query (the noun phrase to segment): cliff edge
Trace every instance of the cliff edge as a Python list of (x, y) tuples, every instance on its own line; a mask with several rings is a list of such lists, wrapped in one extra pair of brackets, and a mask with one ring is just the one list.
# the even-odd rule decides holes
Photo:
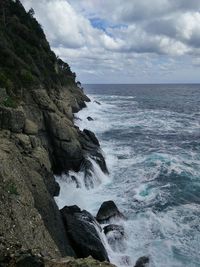
[(76, 82), (76, 75), (71, 71), (69, 66), (55, 55), (51, 50), (41, 27), (35, 19), (33, 10), (26, 12), (20, 1), (5, 0), (0, 2), (0, 222), (0, 261), (3, 262), (8, 255), (14, 255), (19, 251), (31, 251), (32, 254), (50, 258), (59, 258), (65, 256), (77, 257), (72, 247), (64, 226), (61, 214), (54, 200), (54, 196), (59, 195), (59, 186), (55, 180), (54, 175), (71, 170), (77, 171), (88, 168), (87, 159), (88, 155), (95, 158), (103, 171), (107, 172), (106, 164), (100, 150), (100, 146), (95, 137), (90, 131), (80, 131), (73, 123), (74, 113), (85, 107), (89, 99), (84, 93), (79, 82)]

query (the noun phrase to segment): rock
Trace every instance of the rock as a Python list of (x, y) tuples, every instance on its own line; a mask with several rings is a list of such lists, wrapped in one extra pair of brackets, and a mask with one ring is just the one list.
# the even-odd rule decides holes
[(30, 139), (28, 135), (23, 134), (19, 133), (21, 134), (16, 134), (15, 136), (16, 144), (21, 147), (24, 151), (24, 152), (29, 153), (32, 149), (31, 143)]
[(99, 105), (101, 105), (101, 103), (95, 100), (94, 102)]
[(100, 262), (96, 260), (95, 260), (91, 257), (90, 257), (83, 259), (75, 259), (68, 257), (66, 258), (61, 259), (49, 260), (45, 261), (45, 267), (110, 267), (117, 267), (107, 262)]
[(64, 171), (71, 169), (77, 171), (79, 171), (84, 158), (82, 148), (81, 150), (81, 145), (78, 139), (78, 134), (76, 128), (73, 126), (71, 121), (61, 117), (54, 113), (45, 113), (45, 119), (46, 125), (49, 135), (49, 139), (53, 149), (51, 152), (53, 164), (53, 169), (55, 173), (60, 174)]
[(93, 121), (94, 119), (92, 117), (88, 116), (87, 119), (89, 121)]
[(0, 110), (0, 128), (3, 129), (9, 130), (12, 132), (16, 133), (20, 133), (23, 131), (25, 123), (25, 116), (22, 110), (3, 107), (1, 105)]
[(71, 180), (76, 184), (76, 188), (81, 188), (81, 185), (78, 180), (73, 174), (71, 177)]
[(91, 163), (88, 159), (89, 158), (93, 159), (99, 166), (103, 172), (107, 174), (109, 173), (108, 170), (104, 157), (100, 148), (100, 145), (94, 133), (86, 129), (84, 129), (83, 132), (79, 131), (79, 140), (83, 150), (85, 153), (85, 158), (82, 162), (82, 170), (85, 172), (86, 176), (89, 174), (88, 178), (90, 175), (91, 177), (91, 172), (93, 171), (93, 167)]
[(103, 228), (105, 235), (109, 233), (110, 232), (116, 231), (117, 232), (123, 237), (125, 233), (124, 232), (124, 227), (120, 225), (113, 224), (109, 224), (111, 225), (108, 225)]
[(149, 262), (149, 257), (145, 256), (141, 257), (136, 261), (136, 263), (134, 267), (146, 267)]
[(37, 135), (38, 131), (38, 126), (32, 121), (28, 119), (26, 119), (25, 122), (24, 132), (29, 135)]
[(111, 225), (105, 226), (104, 229), (104, 233), (106, 234), (106, 238), (107, 238), (109, 244), (113, 250), (113, 251), (118, 252), (124, 252), (126, 248), (126, 246), (124, 242), (125, 238), (125, 234), (123, 226), (112, 224)]
[(97, 214), (96, 218), (99, 223), (105, 223), (109, 221), (110, 219), (121, 218), (125, 218), (123, 214), (119, 211), (116, 205), (113, 201), (105, 201), (101, 206)]
[(30, 254), (25, 255), (27, 254), (23, 255), (16, 260), (16, 265), (14, 266), (19, 267), (44, 267), (44, 264), (43, 259), (37, 256), (34, 256)]
[(100, 146), (99, 142), (95, 135), (92, 131), (85, 129), (84, 128), (83, 132), (95, 145)]
[(64, 223), (67, 234), (70, 238), (71, 244), (78, 258), (83, 258), (87, 257), (91, 255), (94, 258), (101, 261), (109, 261), (107, 253), (102, 243), (96, 228), (100, 227), (93, 216), (88, 212), (84, 210), (82, 211), (76, 206), (69, 207), (65, 206), (61, 211), (61, 213)]
[(0, 258), (0, 266), (5, 267), (110, 267), (117, 267), (107, 262), (101, 262), (94, 259), (90, 256), (84, 259), (76, 259), (71, 257), (59, 258), (53, 258), (53, 259), (47, 256), (40, 255), (36, 255), (31, 252), (26, 251), (28, 252), (19, 252), (11, 255), (9, 254), (8, 253), (6, 257)]

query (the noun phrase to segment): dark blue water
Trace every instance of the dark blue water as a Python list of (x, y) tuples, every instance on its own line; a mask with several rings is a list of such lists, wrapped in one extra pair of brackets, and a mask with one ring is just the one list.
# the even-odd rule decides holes
[[(160, 267), (164, 266), (173, 267), (200, 267), (200, 85), (85, 85), (86, 92), (94, 100), (100, 101), (101, 106), (92, 101), (87, 108), (80, 113), (82, 120), (79, 127), (92, 129), (97, 135), (103, 148), (110, 171), (110, 175), (107, 182), (85, 194), (86, 206), (94, 215), (102, 202), (112, 198), (129, 219), (124, 224), (128, 237), (125, 250), (110, 252), (111, 257), (118, 266), (126, 266), (122, 259), (126, 255), (132, 260), (128, 266), (132, 266), (139, 256), (148, 255), (150, 259), (150, 266)], [(85, 119), (88, 115), (93, 117), (94, 121), (89, 122)]]

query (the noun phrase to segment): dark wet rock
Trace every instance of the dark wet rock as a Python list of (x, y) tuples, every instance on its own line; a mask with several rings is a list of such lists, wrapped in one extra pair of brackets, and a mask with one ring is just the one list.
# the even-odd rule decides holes
[(100, 145), (98, 140), (93, 132), (86, 129), (84, 129), (83, 132), (79, 131), (79, 140), (81, 144), (82, 148), (85, 153), (85, 158), (82, 162), (82, 170), (85, 171), (86, 171), (86, 177), (88, 171), (88, 174), (91, 173), (92, 169), (92, 164), (88, 162), (88, 158), (90, 158), (94, 160), (99, 166), (103, 172), (107, 174), (109, 173), (108, 170), (104, 157), (100, 148)]
[(95, 259), (102, 261), (109, 261), (108, 256), (104, 246), (103, 245), (96, 229), (96, 227), (100, 227), (93, 216), (88, 212), (84, 210), (82, 211), (76, 206), (68, 207), (66, 206), (60, 211), (62, 216), (67, 234), (69, 237), (72, 247), (79, 258), (83, 258), (87, 257), (91, 255)]
[(101, 105), (101, 103), (100, 102), (95, 100), (94, 102), (99, 105)]
[(114, 224), (109, 224), (111, 225), (108, 225), (103, 228), (105, 235), (110, 232), (115, 231), (119, 233), (121, 233), (119, 234), (123, 237), (125, 233), (124, 231), (124, 227), (123, 226)]
[(88, 116), (87, 119), (89, 121), (93, 121), (94, 119), (92, 117)]
[(110, 219), (121, 218), (125, 219), (125, 217), (118, 209), (114, 201), (109, 200), (111, 201), (105, 201), (101, 206), (97, 214), (96, 218), (99, 223), (105, 223), (109, 221)]
[(76, 188), (81, 188), (81, 185), (78, 180), (73, 174), (71, 177), (71, 180), (76, 184)]
[(113, 251), (120, 252), (124, 252), (126, 248), (126, 246), (124, 242), (125, 238), (125, 234), (123, 226), (112, 224), (104, 227), (104, 232), (106, 236), (107, 240), (109, 244), (113, 250)]
[(83, 132), (95, 145), (100, 146), (99, 142), (97, 138), (93, 132), (89, 130), (85, 129), (84, 128)]
[(146, 267), (149, 262), (149, 257), (145, 256), (141, 257), (136, 261), (136, 263), (134, 267)]

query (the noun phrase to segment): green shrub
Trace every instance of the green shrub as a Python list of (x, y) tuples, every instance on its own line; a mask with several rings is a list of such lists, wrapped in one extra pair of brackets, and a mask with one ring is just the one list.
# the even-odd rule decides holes
[(34, 77), (31, 73), (31, 72), (24, 69), (22, 69), (20, 74), (22, 82), (25, 86), (31, 86), (29, 85), (33, 84), (34, 80)]
[(5, 99), (3, 103), (3, 104), (5, 107), (16, 108), (17, 108), (17, 103), (16, 99), (15, 99), (12, 97), (7, 97), (6, 101)]
[(9, 194), (14, 195), (19, 195), (18, 190), (17, 192), (17, 188), (14, 182), (9, 182), (8, 184), (7, 182), (6, 189), (6, 190)]

